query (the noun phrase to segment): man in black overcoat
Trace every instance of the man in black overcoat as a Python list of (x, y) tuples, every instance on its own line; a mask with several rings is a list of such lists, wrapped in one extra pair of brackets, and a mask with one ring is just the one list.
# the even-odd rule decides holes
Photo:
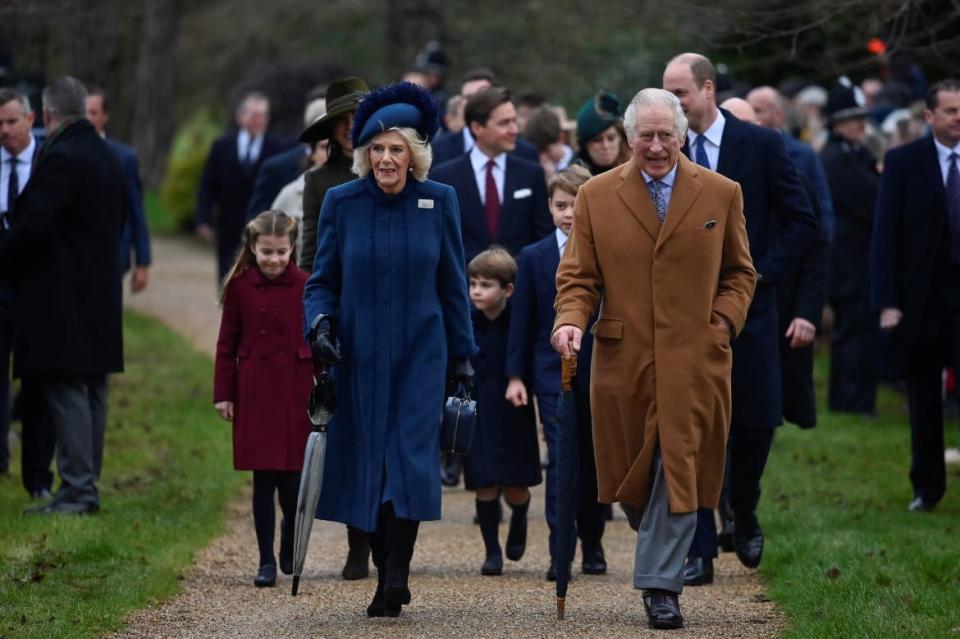
[(14, 309), (14, 374), (38, 389), (56, 431), (58, 472), (62, 482), (52, 501), (28, 510), (33, 513), (91, 513), (99, 510), (98, 480), (102, 461), (106, 411), (107, 373), (122, 371), (121, 281), (119, 255), (125, 197), (122, 171), (116, 156), (84, 117), (86, 106), (86, 89), (78, 80), (65, 76), (43, 89), (43, 119), (49, 134), (39, 151), (31, 179), (12, 210), (12, 226), (0, 243), (0, 276), (12, 278), (17, 302)]
[[(736, 555), (747, 567), (756, 567), (761, 561), (764, 539), (756, 513), (760, 495), (760, 482), (771, 446), (775, 428), (782, 423), (783, 414), (778, 339), (776, 285), (817, 238), (817, 221), (779, 133), (741, 121), (716, 104), (716, 71), (710, 60), (700, 54), (686, 53), (673, 58), (664, 71), (662, 87), (678, 96), (690, 122), (684, 152), (695, 162), (740, 183), (743, 192), (745, 217), (751, 255), (759, 277), (745, 326), (733, 344), (732, 383), (732, 415), (727, 450), (729, 497), (735, 520), (733, 539)], [(697, 528), (684, 573), (684, 584), (697, 585), (713, 582), (713, 560), (719, 550), (713, 511), (700, 509)]]
[(204, 168), (198, 193), (196, 220), (198, 234), (206, 238), (216, 237), (219, 281), (223, 280), (233, 263), (240, 244), (242, 232), (247, 220), (247, 210), (259, 168), (265, 160), (285, 149), (284, 143), (266, 132), (269, 122), (269, 101), (265, 95), (254, 92), (246, 95), (241, 101), (235, 113), (237, 130), (222, 137), (214, 142)]
[(914, 512), (929, 511), (935, 507), (946, 491), (942, 395), (942, 369), (947, 363), (960, 371), (960, 79), (937, 82), (927, 91), (925, 116), (933, 134), (887, 152), (877, 200), (871, 250), (871, 300), (874, 309), (880, 312), (880, 328), (890, 333), (891, 362), (902, 372), (907, 386), (912, 454), (910, 477), (915, 495), (908, 508)]

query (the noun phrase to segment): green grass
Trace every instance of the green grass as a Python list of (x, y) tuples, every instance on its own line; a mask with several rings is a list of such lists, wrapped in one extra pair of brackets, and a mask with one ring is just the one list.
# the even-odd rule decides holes
[[(790, 627), (783, 636), (793, 639), (820, 637), (831, 638), (955, 637), (960, 635), (960, 468), (949, 465), (947, 494), (934, 513), (912, 514), (905, 511), (913, 493), (909, 482), (910, 440), (905, 397), (882, 389), (876, 420), (821, 412), (818, 428), (806, 432), (788, 424), (780, 429), (766, 474), (760, 514), (768, 540), (761, 571), (770, 595), (789, 617)], [(960, 446), (960, 431), (955, 420), (946, 424), (948, 446)], [(822, 408), (825, 359), (818, 361), (817, 377)]]
[(211, 405), (212, 361), (191, 349), (185, 342), (158, 323), (132, 313), (125, 316), (126, 374), (111, 376), (107, 439), (101, 490), (102, 512), (94, 517), (27, 517), (20, 512), (29, 503), (20, 485), (18, 465), (0, 483), (0, 637), (95, 637), (120, 626), (125, 614), (176, 592), (183, 571), (198, 550), (222, 530), (226, 504), (238, 495), (245, 476), (232, 470), (230, 428), (216, 417)]

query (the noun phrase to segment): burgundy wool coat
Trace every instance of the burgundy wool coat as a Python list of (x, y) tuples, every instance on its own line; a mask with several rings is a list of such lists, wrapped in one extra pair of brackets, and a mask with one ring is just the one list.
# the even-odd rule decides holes
[(234, 467), (238, 470), (301, 471), (306, 441), (312, 429), (306, 407), (312, 385), (313, 367), (311, 350), (303, 336), (303, 292), (308, 276), (291, 262), (287, 269), (274, 280), (268, 280), (257, 267), (249, 269), (229, 284), (224, 304), (215, 362), (214, 402), (234, 401), (233, 439)]

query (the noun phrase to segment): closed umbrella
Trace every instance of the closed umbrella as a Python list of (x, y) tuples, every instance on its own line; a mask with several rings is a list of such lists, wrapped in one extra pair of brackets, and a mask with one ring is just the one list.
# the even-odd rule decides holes
[(335, 403), (332, 380), (329, 373), (324, 372), (317, 377), (308, 402), (308, 412), (314, 431), (308, 436), (298, 496), (294, 535), (292, 596), (296, 596), (306, 557), (313, 522), (316, 517), (317, 505), (322, 486), (326, 448), (327, 425), (332, 417)]
[(562, 360), (561, 391), (558, 403), (558, 421), (556, 475), (558, 484), (557, 488), (556, 579), (557, 612), (558, 620), (563, 620), (565, 613), (565, 601), (570, 575), (575, 542), (574, 527), (574, 519), (578, 501), (577, 478), (579, 471), (578, 429), (576, 397), (573, 385), (577, 367), (577, 356)]

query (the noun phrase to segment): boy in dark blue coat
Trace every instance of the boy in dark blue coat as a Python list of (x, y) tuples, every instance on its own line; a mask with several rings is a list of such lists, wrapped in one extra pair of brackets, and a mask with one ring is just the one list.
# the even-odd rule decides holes
[(478, 422), (471, 449), (464, 461), (465, 488), (476, 492), (476, 511), (487, 555), (481, 567), (482, 575), (501, 575), (503, 562), (499, 539), (500, 516), (498, 498), (501, 491), (512, 511), (506, 545), (507, 558), (516, 562), (524, 555), (527, 533), (527, 516), (530, 500), (529, 487), (541, 483), (540, 462), (534, 411), (530, 405), (514, 406), (506, 400), (507, 378), (504, 373), (510, 317), (509, 299), (513, 292), (518, 267), (510, 254), (500, 247), (480, 252), (469, 264), (470, 297), (475, 309), (472, 315), (475, 338), (480, 351), (471, 359), (475, 374), (475, 398), (477, 402)]
[[(548, 185), (549, 207), (557, 232), (524, 248), (518, 258), (518, 274), (508, 342), (506, 373), (510, 379), (506, 398), (515, 406), (529, 405), (528, 387), (524, 380), (533, 380), (530, 389), (536, 397), (548, 450), (547, 482), (545, 512), (549, 530), (550, 564), (546, 579), (553, 581), (558, 554), (555, 545), (556, 523), (556, 478), (555, 474), (558, 400), (560, 388), (560, 358), (550, 345), (550, 336), (555, 319), (556, 271), (573, 223), (574, 202), (580, 186), (591, 177), (585, 168), (574, 165), (552, 176)], [(598, 503), (589, 404), (589, 388), (592, 336), (588, 332), (584, 337), (579, 355), (576, 381), (581, 466), (579, 474), (576, 526), (581, 543), (582, 571), (586, 574), (605, 574), (606, 564), (601, 541), (605, 525), (605, 508)]]

